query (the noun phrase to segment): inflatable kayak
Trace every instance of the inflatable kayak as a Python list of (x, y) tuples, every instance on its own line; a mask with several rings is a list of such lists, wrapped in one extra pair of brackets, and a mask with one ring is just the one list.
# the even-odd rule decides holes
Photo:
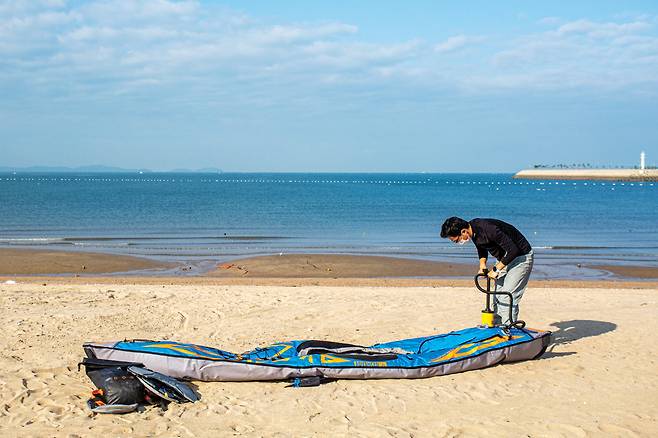
[(539, 357), (546, 349), (550, 341), (550, 332), (513, 327), (505, 329), (499, 327), (483, 328), (476, 327), (437, 335), (376, 344), (368, 347), (334, 342), (311, 340), (301, 340), (278, 343), (241, 354), (237, 354), (210, 347), (169, 341), (150, 341), (140, 340), (96, 343), (92, 342), (84, 344), (85, 353), (91, 358), (143, 363), (146, 368), (176, 378), (206, 381), (252, 381), (285, 380), (312, 377), (321, 377), (331, 379), (369, 379), (424, 378), (484, 368), (502, 363), (529, 360)]

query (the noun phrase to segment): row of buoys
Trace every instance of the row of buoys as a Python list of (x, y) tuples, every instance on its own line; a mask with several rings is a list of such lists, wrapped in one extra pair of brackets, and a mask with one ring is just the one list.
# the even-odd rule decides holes
[[(200, 182), (205, 183), (285, 183), (318, 184), (384, 184), (388, 185), (397, 184), (435, 184), (468, 185), (536, 185), (575, 186), (579, 185), (604, 186), (648, 186), (653, 187), (655, 183), (631, 182), (579, 182), (541, 181), (451, 181), (425, 180), (321, 180), (248, 179), (201, 179)], [(198, 181), (193, 179), (142, 178), (64, 178), (8, 177), (4, 178), (0, 177), (0, 181), (45, 182), (175, 182), (184, 182), (189, 183)]]

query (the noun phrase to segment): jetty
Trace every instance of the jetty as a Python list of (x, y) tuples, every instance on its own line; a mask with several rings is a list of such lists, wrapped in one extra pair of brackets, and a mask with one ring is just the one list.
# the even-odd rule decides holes
[(645, 165), (645, 155), (642, 151), (640, 158), (640, 166), (633, 168), (572, 168), (560, 166), (551, 167), (543, 166), (535, 166), (534, 168), (521, 170), (514, 175), (514, 178), (521, 179), (550, 180), (594, 180), (617, 181), (635, 181), (639, 182), (646, 181), (658, 181), (658, 169), (654, 168), (647, 168)]
[(513, 178), (522, 179), (561, 180), (596, 180), (619, 181), (658, 181), (658, 169), (648, 169), (644, 172), (640, 172), (636, 169), (554, 169), (527, 169), (517, 172)]

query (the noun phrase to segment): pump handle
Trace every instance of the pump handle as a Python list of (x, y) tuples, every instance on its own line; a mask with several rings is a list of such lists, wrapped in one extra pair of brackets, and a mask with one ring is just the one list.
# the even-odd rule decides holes
[[(512, 294), (508, 292), (491, 291), (491, 278), (487, 275), (488, 271), (485, 269), (483, 273), (479, 273), (475, 275), (474, 279), (476, 287), (479, 291), (487, 295), (487, 310), (489, 307), (489, 298), (494, 295), (504, 295), (508, 297), (510, 305), (509, 308), (509, 317), (510, 323), (507, 327), (512, 327), (521, 328), (525, 327), (525, 322), (521, 320), (513, 321), (513, 310), (514, 300)], [(479, 279), (481, 277), (485, 277), (487, 280), (487, 285), (485, 290), (480, 284)]]
[[(477, 289), (482, 292), (486, 294), (487, 294), (491, 293), (491, 278), (487, 275), (489, 270), (485, 269), (483, 273), (478, 273), (474, 278), (475, 284)], [(479, 278), (481, 277), (486, 278), (487, 282), (487, 288), (486, 290), (480, 285)]]

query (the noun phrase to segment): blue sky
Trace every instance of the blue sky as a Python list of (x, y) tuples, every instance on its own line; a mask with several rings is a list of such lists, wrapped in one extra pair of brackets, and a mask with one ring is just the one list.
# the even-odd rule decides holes
[(658, 1), (457, 2), (307, 1), (120, 1), (8, 0), (0, 4), (0, 166), (75, 166), (91, 164), (158, 169), (216, 167), (229, 171), (511, 171), (537, 163), (635, 164), (641, 149), (646, 151), (650, 165), (658, 162)]

